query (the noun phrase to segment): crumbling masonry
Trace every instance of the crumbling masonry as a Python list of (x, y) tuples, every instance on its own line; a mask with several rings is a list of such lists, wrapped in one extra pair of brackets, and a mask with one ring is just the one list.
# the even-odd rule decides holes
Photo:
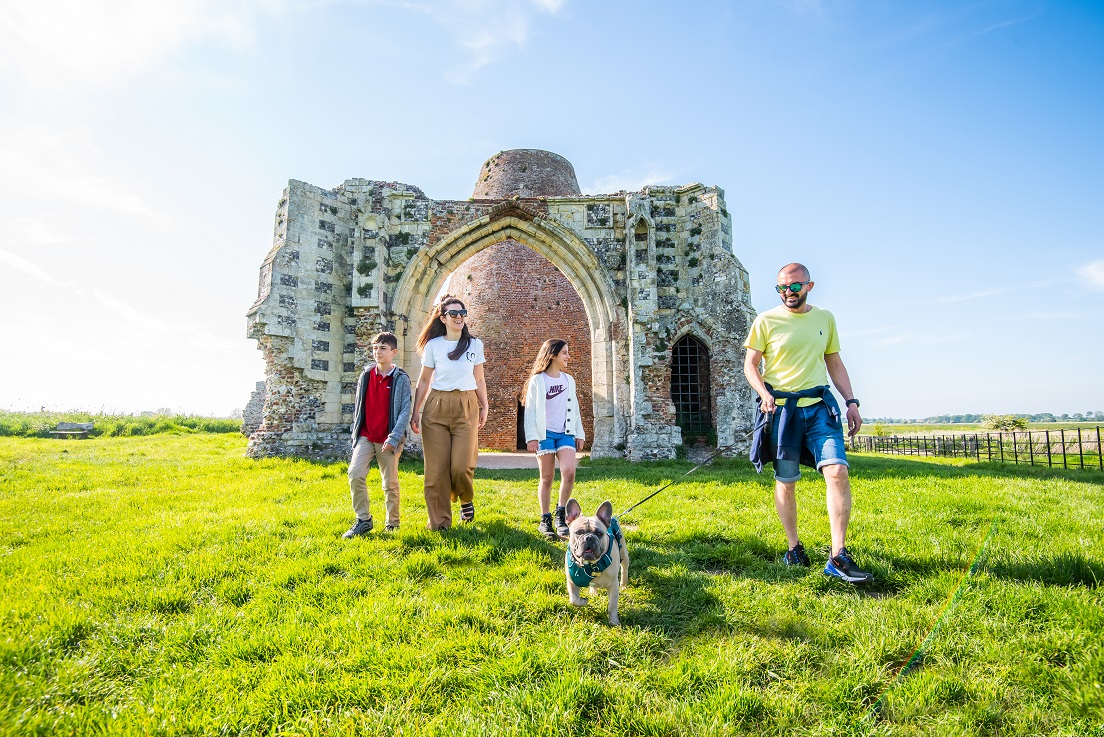
[[(416, 379), (420, 364), (415, 338), (446, 279), (466, 261), (489, 247), (520, 244), (554, 265), (578, 292), (588, 322), (593, 456), (643, 460), (675, 457), (677, 447), (700, 436), (723, 446), (733, 443), (749, 429), (753, 394), (742, 375), (743, 341), (754, 316), (747, 273), (732, 251), (731, 222), (720, 188), (698, 185), (645, 187), (643, 191), (581, 196), (572, 164), (551, 152), (525, 149), (502, 152), (490, 158), (480, 171), (473, 198), (465, 201), (429, 200), (417, 186), (353, 178), (329, 191), (292, 179), (277, 206), (274, 243), (261, 267), (258, 298), (248, 312), (248, 336), (257, 340), (267, 365), (262, 420), (250, 436), (248, 455), (347, 456), (355, 381), (370, 356), (369, 341), (382, 328), (399, 336), (399, 363)], [(496, 323), (485, 319), (498, 305), (469, 305), (487, 327)], [(499, 407), (498, 422), (513, 422), (514, 407)], [(409, 444), (415, 449), (421, 438), (411, 434)], [(520, 387), (526, 375), (508, 378)], [(501, 396), (517, 396), (513, 384)]]

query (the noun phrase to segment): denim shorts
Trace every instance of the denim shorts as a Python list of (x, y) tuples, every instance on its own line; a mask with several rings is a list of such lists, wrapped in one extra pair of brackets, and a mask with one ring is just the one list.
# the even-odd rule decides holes
[[(803, 416), (805, 422), (804, 445), (814, 456), (818, 472), (825, 465), (838, 465), (849, 466), (846, 456), (842, 422), (833, 425), (825, 403), (821, 401), (809, 406), (796, 408)], [(773, 462), (776, 480), (786, 483), (795, 482), (801, 478), (800, 463), (795, 460), (777, 460)], [(772, 419), (772, 444), (777, 449), (779, 408)]]
[(553, 454), (558, 453), (559, 449), (568, 448), (575, 449), (576, 445), (574, 436), (569, 434), (546, 431), (546, 439), (538, 442), (538, 449), (536, 453), (538, 456), (551, 453)]

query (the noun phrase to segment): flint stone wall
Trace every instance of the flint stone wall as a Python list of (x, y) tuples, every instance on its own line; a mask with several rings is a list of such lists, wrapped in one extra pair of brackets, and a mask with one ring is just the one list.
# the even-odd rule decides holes
[[(732, 251), (731, 222), (721, 189), (695, 183), (608, 194), (430, 200), (418, 187), (396, 182), (350, 179), (330, 190), (292, 179), (277, 204), (273, 244), (260, 269), (257, 299), (246, 315), (248, 336), (256, 340), (267, 364), (262, 424), (250, 435), (249, 456), (288, 455), (323, 458), (347, 456), (356, 377), (370, 359), (370, 337), (385, 327), (399, 336), (399, 362), (415, 380), (421, 363), (413, 345), (439, 287), (447, 276), (480, 250), (512, 239), (552, 261), (576, 287), (591, 325), (594, 434), (591, 447), (594, 457), (624, 457), (634, 460), (673, 458), (682, 440), (670, 394), (671, 345), (683, 335), (692, 334), (709, 348), (712, 408), (719, 446), (729, 445), (749, 429), (753, 395), (742, 374), (743, 342), (754, 316), (747, 272)], [(574, 172), (566, 160), (548, 152), (523, 151), (498, 154), (497, 175), (478, 182), (476, 192), (503, 195), (513, 189), (545, 191), (574, 183)], [(528, 167), (545, 160), (545, 177), (529, 177)], [(417, 452), (421, 437), (410, 434), (408, 446)]]

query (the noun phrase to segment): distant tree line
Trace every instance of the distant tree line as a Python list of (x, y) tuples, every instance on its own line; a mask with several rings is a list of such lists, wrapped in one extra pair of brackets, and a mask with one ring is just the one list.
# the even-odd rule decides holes
[[(974, 424), (983, 424), (990, 415), (982, 414), (963, 414), (949, 415), (945, 414), (921, 419), (909, 418), (863, 418), (867, 422), (877, 422), (891, 424), (947, 424), (951, 423)], [(1080, 413), (1055, 415), (1051, 413), (1025, 414), (1014, 414), (1004, 416), (1022, 419), (1029, 422), (1104, 422), (1104, 411), (1097, 410)]]

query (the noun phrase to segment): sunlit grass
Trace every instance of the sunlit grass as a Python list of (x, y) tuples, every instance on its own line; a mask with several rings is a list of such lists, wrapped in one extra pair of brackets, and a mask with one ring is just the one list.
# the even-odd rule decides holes
[[(778, 563), (785, 542), (774, 514), (769, 473), (759, 477), (741, 460), (703, 468), (623, 519), (632, 558), (631, 585), (620, 600), (621, 630), (607, 626), (603, 594), (582, 610), (569, 605), (563, 580), (563, 548), (537, 535), (535, 470), (479, 470), (476, 481), (477, 523), (439, 535), (426, 531), (419, 464), (401, 465), (403, 530), (346, 542), (339, 537), (352, 521), (344, 466), (283, 459), (247, 460), (241, 435), (161, 435), (68, 441), (0, 438), (0, 734), (534, 734), (551, 735), (696, 734), (1093, 734), (1104, 722), (1101, 520), (1104, 480), (1096, 474), (868, 456), (854, 458), (855, 506), (850, 542), (860, 562), (875, 572), (876, 584), (863, 591)], [(624, 509), (691, 466), (686, 463), (637, 464), (594, 460), (579, 468), (578, 495), (588, 513), (606, 497)], [(810, 476), (799, 488), (801, 533), (815, 563), (822, 567), (829, 537), (821, 482)], [(912, 671), (897, 675), (942, 617), (942, 625)], [(375, 469), (369, 479), (374, 510), (383, 511)], [(975, 576), (963, 578), (981, 552)]]

